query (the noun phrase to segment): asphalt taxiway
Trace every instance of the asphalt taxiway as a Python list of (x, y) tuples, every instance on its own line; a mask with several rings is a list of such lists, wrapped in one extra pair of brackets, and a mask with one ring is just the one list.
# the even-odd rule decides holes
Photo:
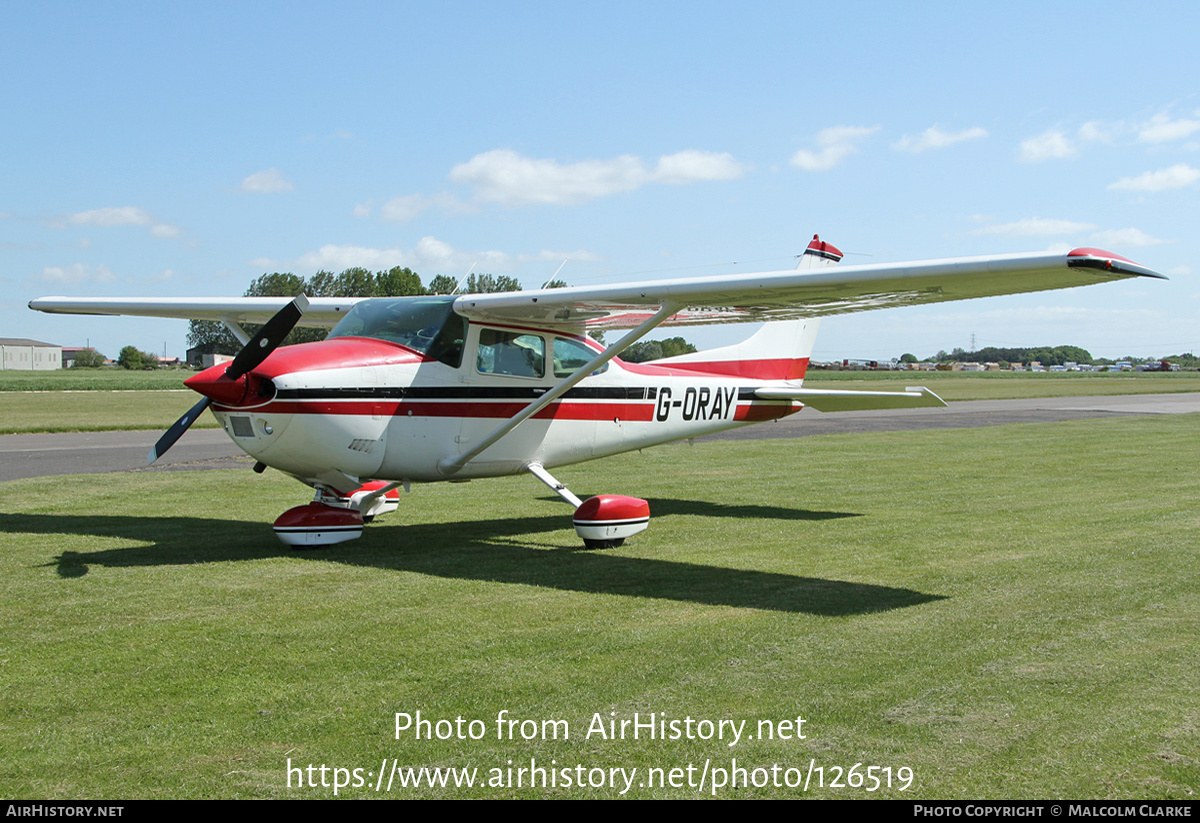
[[(974, 401), (955, 402), (944, 408), (826, 413), (808, 409), (788, 418), (700, 438), (725, 440), (785, 438), (841, 433), (987, 427), (996, 425), (1143, 415), (1200, 413), (1200, 393), (1171, 394)], [(146, 454), (162, 432), (140, 431), (8, 435), (0, 436), (0, 481), (34, 477), (131, 471), (180, 471), (238, 467), (250, 468), (254, 461), (239, 450), (221, 429), (192, 429), (153, 468), (146, 467)]]

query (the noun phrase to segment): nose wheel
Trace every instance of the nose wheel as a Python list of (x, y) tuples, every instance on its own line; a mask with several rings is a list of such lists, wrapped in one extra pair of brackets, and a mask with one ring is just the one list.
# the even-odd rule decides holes
[(380, 514), (396, 510), (398, 506), (398, 482), (373, 481), (362, 486), (345, 497), (328, 490), (318, 489), (314, 501), (306, 505), (294, 507), (283, 514), (274, 522), (274, 531), (280, 540), (294, 549), (318, 548), (356, 539), (361, 536), (364, 525)]

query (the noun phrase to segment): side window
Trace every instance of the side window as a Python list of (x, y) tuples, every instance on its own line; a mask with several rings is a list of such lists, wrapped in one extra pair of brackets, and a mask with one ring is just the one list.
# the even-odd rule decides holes
[[(567, 338), (555, 338), (553, 350), (553, 373), (556, 378), (565, 378), (596, 356), (596, 352), (592, 350), (579, 341)], [(609, 364), (605, 363), (593, 374), (601, 374), (607, 370)]]
[(480, 373), (497, 374), (539, 378), (545, 375), (545, 342), (541, 336), (485, 328), (480, 331), (477, 360), (477, 368)]

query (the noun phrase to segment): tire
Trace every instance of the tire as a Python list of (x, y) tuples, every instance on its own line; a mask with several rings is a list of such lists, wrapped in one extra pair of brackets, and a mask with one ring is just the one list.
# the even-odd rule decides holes
[(584, 538), (584, 543), (585, 547), (590, 550), (616, 548), (622, 546), (624, 542), (624, 538), (619, 538), (607, 540), (597, 540)]

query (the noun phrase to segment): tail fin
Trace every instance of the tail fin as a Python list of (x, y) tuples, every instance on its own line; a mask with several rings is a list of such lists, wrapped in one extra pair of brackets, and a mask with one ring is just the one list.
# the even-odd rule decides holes
[(803, 270), (835, 265), (840, 262), (843, 256), (842, 252), (831, 244), (820, 240), (819, 235), (814, 234), (813, 239), (801, 256), (797, 269)]
[[(748, 339), (740, 344), (653, 361), (654, 365), (727, 376), (742, 377), (751, 379), (802, 382), (814, 344), (819, 325), (819, 317), (800, 320), (769, 322)], [(796, 266), (798, 270), (814, 269), (837, 264), (843, 256), (840, 250), (815, 235)]]

